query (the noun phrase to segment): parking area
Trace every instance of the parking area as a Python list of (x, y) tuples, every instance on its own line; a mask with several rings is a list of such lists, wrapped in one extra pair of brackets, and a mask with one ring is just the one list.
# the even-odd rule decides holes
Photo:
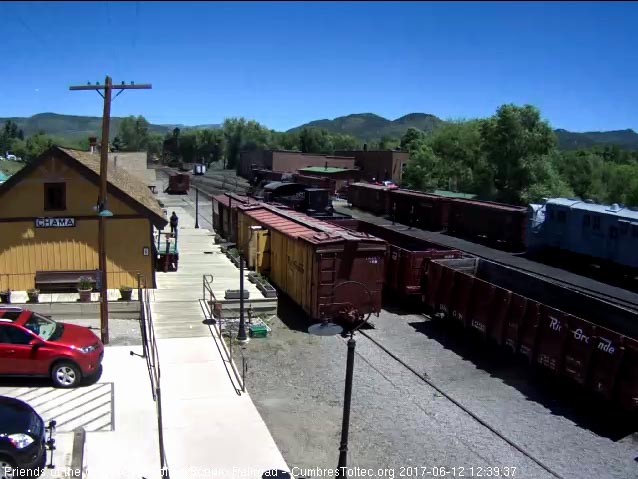
[(72, 463), (74, 443), (74, 430), (81, 427), (87, 431), (84, 447), (84, 478), (101, 478), (158, 477), (160, 471), (158, 456), (157, 422), (145, 360), (136, 355), (142, 353), (140, 345), (106, 346), (101, 375), (75, 389), (61, 389), (52, 387), (50, 381), (45, 379), (0, 379), (0, 395), (17, 398), (30, 404), (46, 422), (53, 419), (57, 422), (55, 437), (57, 449), (53, 453), (53, 469), (47, 469), (41, 478), (79, 477)]

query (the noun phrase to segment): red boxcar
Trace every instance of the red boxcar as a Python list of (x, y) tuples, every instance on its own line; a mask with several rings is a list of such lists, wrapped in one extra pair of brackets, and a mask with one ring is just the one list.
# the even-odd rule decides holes
[(427, 263), (433, 259), (455, 258), (462, 257), (463, 253), (448, 247), (416, 238), (369, 222), (353, 219), (340, 219), (327, 221), (341, 227), (368, 234), (387, 241), (386, 264), (384, 279), (384, 286), (389, 290), (404, 296), (416, 295), (421, 296), (423, 292), (422, 285), (424, 278)]
[(390, 199), (389, 190), (386, 186), (363, 183), (354, 183), (349, 185), (347, 191), (348, 201), (353, 207), (379, 215), (386, 215), (390, 213)]
[(448, 233), (472, 239), (480, 238), (513, 250), (521, 251), (525, 250), (525, 235), (527, 212), (527, 208), (486, 201), (456, 198), (449, 201), (448, 228)]
[(389, 214), (394, 216), (397, 222), (418, 228), (427, 230), (438, 231), (446, 228), (448, 221), (449, 204), (451, 199), (443, 196), (402, 189), (398, 189), (390, 191), (390, 210)]
[(168, 186), (166, 192), (170, 194), (187, 194), (189, 190), (190, 184), (190, 173), (170, 173), (169, 176), (169, 181)]
[(451, 318), (483, 336), (526, 357), (530, 363), (537, 363), (559, 375), (567, 377), (608, 399), (617, 401), (628, 409), (638, 409), (638, 340), (638, 313), (504, 266), (477, 258), (464, 258), (447, 260), (435, 260), (429, 263), (425, 301), (436, 315)]
[(248, 197), (231, 193), (226, 194), (221, 194), (212, 196), (212, 211), (213, 227), (216, 233), (229, 241), (236, 242), (237, 212), (237, 206), (240, 204), (245, 204), (250, 201)]

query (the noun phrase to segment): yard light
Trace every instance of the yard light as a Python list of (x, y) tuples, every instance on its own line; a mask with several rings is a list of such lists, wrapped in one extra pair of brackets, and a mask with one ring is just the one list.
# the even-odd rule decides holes
[[(241, 342), (248, 342), (249, 339), (246, 333), (244, 314), (244, 256), (242, 252), (243, 248), (247, 246), (251, 239), (254, 231), (262, 230), (262, 226), (250, 226), (250, 235), (246, 242), (241, 247), (238, 243), (239, 264), (240, 270), (240, 316), (237, 340)], [(239, 236), (237, 231), (237, 241), (239, 241)]]
[(372, 296), (370, 290), (362, 283), (350, 280), (337, 284), (333, 289), (332, 294), (334, 299), (336, 290), (346, 285), (359, 286), (367, 293), (370, 307), (370, 311), (365, 318), (352, 303), (332, 303), (331, 308), (331, 315), (344, 326), (325, 320), (309, 327), (308, 332), (313, 335), (324, 336), (335, 336), (345, 331), (350, 336), (347, 343), (348, 350), (347, 355), (345, 386), (340, 449), (336, 478), (347, 478), (347, 457), (350, 411), (356, 342), (354, 338), (354, 333), (366, 324), (371, 316), (372, 304)]

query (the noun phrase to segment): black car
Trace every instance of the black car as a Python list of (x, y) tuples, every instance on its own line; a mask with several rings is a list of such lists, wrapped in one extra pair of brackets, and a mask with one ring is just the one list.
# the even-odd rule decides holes
[[(26, 471), (44, 470), (46, 462), (47, 441), (46, 436), (47, 429), (43, 420), (30, 405), (18, 399), (0, 396), (0, 479), (9, 479), (26, 475)], [(28, 477), (35, 477), (32, 472)]]

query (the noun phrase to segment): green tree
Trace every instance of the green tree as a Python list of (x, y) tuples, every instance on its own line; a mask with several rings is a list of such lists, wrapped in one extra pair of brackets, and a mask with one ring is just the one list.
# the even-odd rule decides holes
[(24, 137), (22, 130), (20, 130), (15, 122), (8, 120), (0, 131), (0, 155), (5, 155), (7, 151), (14, 154), (11, 150), (13, 140), (18, 139), (23, 141)]
[(337, 150), (357, 150), (361, 148), (361, 142), (356, 138), (348, 134), (341, 134), (337, 133), (331, 135), (330, 142), (332, 144), (333, 152)]
[(430, 147), (425, 142), (421, 143), (413, 142), (410, 152), (410, 159), (402, 176), (402, 186), (406, 188), (426, 191), (437, 186), (437, 180), (432, 174), (438, 167), (440, 160)]
[(179, 155), (182, 162), (189, 163), (194, 163), (199, 160), (198, 156), (197, 143), (197, 137), (195, 132), (188, 132), (180, 136), (179, 147)]
[(384, 136), (377, 142), (372, 144), (372, 149), (385, 150), (394, 149), (400, 147), (401, 143), (400, 139)]
[(300, 150), (300, 136), (298, 131), (288, 132), (279, 132), (271, 131), (271, 143), (270, 147), (273, 149), (277, 149), (290, 150), (296, 151)]
[(541, 119), (538, 109), (528, 104), (522, 107), (509, 104), (499, 107), (495, 115), (481, 123), (481, 130), (482, 146), (488, 162), (494, 169), (494, 184), (499, 200), (509, 203), (520, 204), (523, 200), (523, 192), (532, 186), (535, 162), (544, 162), (546, 156), (554, 151), (556, 144), (556, 138), (549, 124)]
[(219, 130), (205, 129), (197, 132), (197, 149), (198, 155), (205, 163), (208, 167), (213, 162), (217, 162), (221, 160), (224, 152), (224, 138), (223, 131)]
[(223, 123), (222, 128), (224, 136), (225, 148), (225, 156), (228, 164), (224, 167), (233, 168), (238, 164), (240, 154), (242, 150), (263, 149), (268, 148), (272, 142), (271, 134), (270, 130), (257, 122), (252, 120), (248, 121), (243, 118), (227, 118)]
[(400, 146), (403, 151), (410, 151), (417, 148), (426, 141), (426, 133), (416, 128), (410, 127), (402, 137), (400, 142)]
[(335, 151), (330, 135), (326, 130), (315, 128), (303, 128), (300, 134), (300, 150), (305, 153), (329, 154)]
[(118, 136), (121, 141), (121, 151), (142, 151), (147, 149), (149, 140), (149, 122), (142, 116), (130, 116), (123, 119), (120, 123), (118, 130)]
[[(42, 133), (37, 133), (24, 140), (20, 139), (16, 136), (12, 141), (11, 150), (15, 155), (21, 157), (23, 161), (28, 163), (33, 161), (49, 148), (54, 145), (54, 141), (52, 137)], [(63, 145), (67, 147), (71, 145)]]

